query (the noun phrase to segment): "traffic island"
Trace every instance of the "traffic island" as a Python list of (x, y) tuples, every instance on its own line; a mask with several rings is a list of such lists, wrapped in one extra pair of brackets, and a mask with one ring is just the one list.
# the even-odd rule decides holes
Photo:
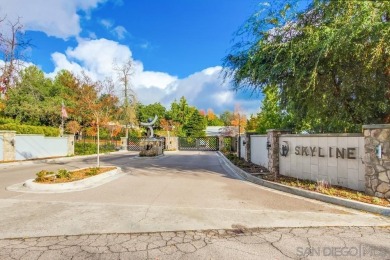
[[(36, 179), (30, 179), (24, 182), (7, 187), (6, 189), (10, 191), (38, 193), (58, 193), (79, 191), (96, 187), (102, 185), (120, 177), (121, 175), (120, 167), (100, 167), (104, 172), (99, 174), (97, 168), (84, 168), (72, 171), (59, 170), (59, 174), (64, 174), (58, 178), (58, 174), (46, 173), (43, 171), (39, 172)], [(81, 178), (81, 173), (87, 173), (88, 177)], [(76, 180), (72, 179), (71, 175), (74, 175)]]

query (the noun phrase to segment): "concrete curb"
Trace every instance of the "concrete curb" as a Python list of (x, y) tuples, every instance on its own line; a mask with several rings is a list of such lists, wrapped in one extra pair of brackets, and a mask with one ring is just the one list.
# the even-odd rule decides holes
[(222, 159), (223, 161), (228, 167), (245, 180), (249, 181), (253, 183), (284, 192), (289, 193), (296, 195), (329, 203), (350, 208), (369, 212), (386, 216), (390, 216), (390, 207), (386, 207), (373, 205), (360, 202), (337, 197), (335, 197), (323, 194), (292, 187), (277, 183), (268, 181), (254, 176), (244, 171), (236, 166), (229, 160), (219, 151), (218, 154)]
[[(78, 191), (96, 187), (115, 179), (118, 177), (121, 172), (120, 168), (116, 166), (116, 169), (94, 176), (84, 179), (77, 181), (65, 183), (47, 184), (38, 183), (34, 182), (34, 179), (30, 179), (20, 184), (16, 184), (8, 187), (5, 189), (12, 191), (26, 192), (39, 193), (58, 193)], [(87, 168), (82, 168), (78, 170), (86, 169)]]
[[(57, 157), (49, 158), (43, 159), (45, 158), (39, 159), (23, 160), (19, 161), (5, 162), (0, 163), (0, 167), (2, 165), (6, 166), (23, 165), (30, 165), (36, 163), (42, 163), (57, 162), (68, 161), (68, 160), (84, 158), (86, 159), (91, 158), (96, 158), (98, 154), (94, 154), (92, 155), (87, 155), (69, 156)], [(117, 151), (115, 152), (101, 153), (100, 156), (108, 155), (113, 154), (124, 154), (132, 151)]]

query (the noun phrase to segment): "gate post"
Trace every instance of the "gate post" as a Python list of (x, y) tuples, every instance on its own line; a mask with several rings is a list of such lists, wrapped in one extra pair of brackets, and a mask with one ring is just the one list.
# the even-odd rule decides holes
[(267, 130), (267, 139), (268, 159), (268, 169), (276, 178), (279, 174), (279, 139), (280, 135), (284, 134), (288, 134), (292, 132), (289, 130), (285, 130), (269, 129), (271, 130)]
[(384, 124), (382, 125), (364, 125), (363, 128), (364, 132), (365, 152), (364, 158), (365, 168), (365, 191), (368, 195), (390, 199), (390, 124)]
[(3, 148), (0, 150), (2, 153), (0, 156), (1, 160), (4, 161), (14, 161), (16, 156), (16, 147), (15, 149), (16, 144), (15, 139), (16, 135), (16, 131), (0, 131), (0, 135), (2, 140), (1, 148)]
[(128, 138), (124, 137), (121, 137), (121, 150), (127, 150), (128, 142)]
[(179, 149), (179, 144), (178, 137), (167, 137), (166, 140), (166, 150), (171, 151), (175, 151)]
[(246, 133), (246, 154), (247, 162), (251, 162), (251, 135), (255, 135), (257, 133)]
[(218, 136), (219, 147), (218, 149), (219, 151), (223, 151), (225, 147), (224, 141), (224, 137), (222, 136)]

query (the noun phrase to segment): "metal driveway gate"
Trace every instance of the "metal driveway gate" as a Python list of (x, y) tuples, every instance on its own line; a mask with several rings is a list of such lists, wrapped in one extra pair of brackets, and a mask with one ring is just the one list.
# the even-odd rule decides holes
[(189, 137), (185, 138), (183, 137), (179, 137), (179, 150), (191, 150), (212, 151), (218, 151), (219, 148), (219, 144), (218, 137), (199, 137), (195, 138)]
[[(141, 150), (141, 146), (140, 144), (142, 140), (147, 139), (144, 137), (129, 137), (128, 140), (127, 146), (127, 150), (132, 151), (139, 151)], [(164, 151), (166, 147), (166, 141), (165, 137), (156, 137), (154, 138), (158, 139), (162, 141), (162, 145)]]

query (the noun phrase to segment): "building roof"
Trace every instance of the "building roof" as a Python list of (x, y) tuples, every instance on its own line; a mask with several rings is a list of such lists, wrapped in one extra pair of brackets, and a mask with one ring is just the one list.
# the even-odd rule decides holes
[(238, 132), (237, 127), (233, 126), (207, 126), (205, 132), (206, 132), (206, 136), (233, 136), (235, 131)]

